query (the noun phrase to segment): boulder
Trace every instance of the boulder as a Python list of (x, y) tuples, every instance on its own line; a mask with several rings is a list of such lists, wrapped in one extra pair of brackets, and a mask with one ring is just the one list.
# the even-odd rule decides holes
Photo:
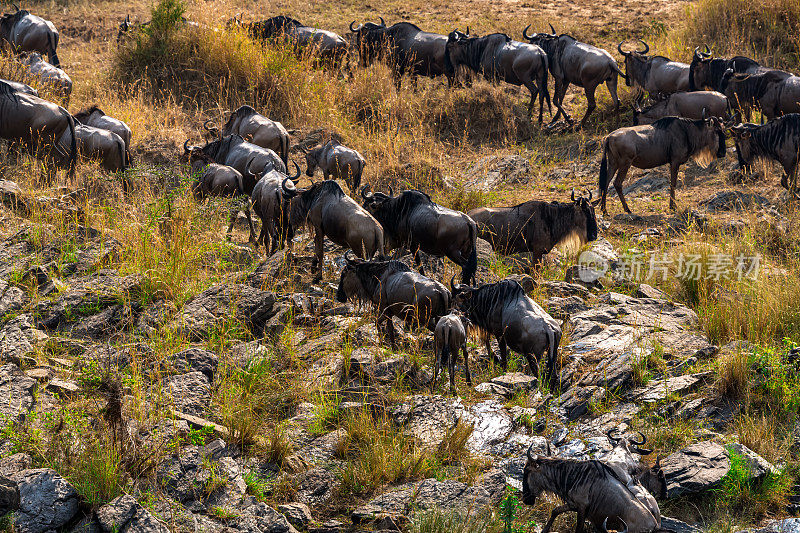
[(169, 362), (179, 371), (183, 372), (196, 371), (204, 374), (212, 383), (219, 363), (219, 359), (214, 353), (198, 348), (190, 348), (172, 355)]
[(42, 346), (48, 339), (48, 335), (34, 326), (33, 320), (30, 315), (19, 315), (4, 325), (0, 331), (0, 360), (10, 362), (19, 365), (29, 362), (36, 362), (32, 358), (38, 348)]
[(298, 502), (293, 502), (286, 504), (278, 505), (278, 511), (285, 516), (290, 523), (298, 529), (305, 530), (312, 519), (310, 508), (305, 504)]
[(778, 474), (778, 469), (761, 456), (740, 443), (731, 443), (725, 446), (730, 457), (737, 456), (742, 458), (746, 464), (749, 470), (749, 475), (752, 480), (759, 482), (765, 479), (768, 474)]
[(33, 469), (20, 471), (11, 478), (18, 484), (20, 496), (20, 508), (13, 516), (15, 530), (20, 533), (41, 533), (50, 532), (61, 528), (71, 521), (78, 511), (80, 498), (76, 490), (64, 479), (54, 471), (50, 469)]
[(0, 320), (2, 320), (6, 315), (21, 309), (27, 300), (24, 292), (19, 288), (1, 279), (0, 280)]
[(757, 530), (756, 533), (800, 533), (800, 518), (787, 518), (789, 519), (774, 520), (762, 528)]
[(768, 207), (772, 204), (767, 198), (755, 193), (747, 193), (739, 191), (722, 191), (702, 201), (700, 205), (710, 211), (741, 211), (746, 209), (750, 210), (754, 207)]
[(516, 394), (522, 392), (527, 392), (535, 388), (537, 383), (537, 377), (520, 372), (514, 372), (495, 377), (489, 381), (493, 384), (505, 388), (512, 394)]
[(167, 526), (156, 518), (147, 510), (140, 505), (133, 496), (123, 495), (113, 500), (96, 511), (96, 520), (102, 533), (169, 533)]
[(296, 533), (296, 529), (289, 523), (286, 517), (271, 507), (264, 503), (257, 503), (246, 508), (242, 514), (231, 523), (233, 530), (248, 533)]
[(188, 301), (174, 322), (175, 326), (189, 335), (192, 340), (203, 340), (218, 327), (231, 320), (237, 321), (249, 328), (253, 334), (261, 335), (268, 320), (273, 316), (276, 298), (274, 293), (260, 290), (248, 285), (228, 283), (211, 287)]
[(166, 378), (167, 389), (173, 398), (173, 404), (176, 410), (196, 416), (202, 416), (208, 407), (211, 397), (211, 389), (209, 379), (201, 372), (196, 371)]
[(629, 393), (628, 398), (633, 401), (647, 403), (652, 403), (660, 401), (673, 394), (685, 394), (695, 389), (708, 374), (703, 372), (702, 374), (686, 375), (651, 381), (647, 386), (636, 389)]
[(730, 470), (730, 462), (726, 450), (720, 445), (710, 441), (704, 441), (690, 446), (673, 454), (662, 460), (661, 465), (667, 481), (668, 498), (672, 498), (683, 495), (699, 493), (714, 487), (718, 485)]
[(0, 516), (4, 516), (8, 513), (13, 512), (19, 509), (21, 500), (19, 488), (16, 482), (5, 477), (0, 477)]

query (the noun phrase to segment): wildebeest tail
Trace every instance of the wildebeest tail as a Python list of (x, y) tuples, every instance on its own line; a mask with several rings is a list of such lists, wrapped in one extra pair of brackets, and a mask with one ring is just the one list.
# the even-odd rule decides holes
[(556, 366), (558, 355), (558, 350), (560, 343), (562, 334), (560, 330), (549, 329), (548, 334), (548, 342), (549, 342), (547, 367), (548, 369), (548, 378), (551, 383), (556, 383)]
[(548, 86), (548, 70), (547, 59), (545, 59), (545, 63), (540, 81), (540, 94), (539, 98), (540, 102), (540, 110), (543, 105), (543, 101), (546, 100), (548, 105), (548, 110), (551, 117), (552, 115), (552, 109), (550, 96)]
[(608, 174), (608, 163), (607, 148), (608, 150), (607, 142), (603, 142), (603, 154), (601, 162), (600, 169), (598, 187), (600, 193), (607, 191), (609, 184), (610, 178)]
[(282, 142), (281, 151), (281, 158), (285, 165), (288, 172), (289, 164), (288, 165), (289, 144), (289, 139), (288, 135), (281, 135), (281, 144)]
[(476, 231), (476, 226), (469, 224), (469, 242), (471, 245), (471, 250), (469, 254), (468, 260), (462, 270), (462, 283), (467, 284), (474, 284), (477, 270), (477, 246), (476, 242), (477, 238)]
[(49, 32), (48, 37), (48, 44), (49, 48), (48, 53), (49, 58), (52, 65), (60, 69), (60, 61), (58, 57), (56, 49), (58, 42), (56, 36), (51, 32)]
[[(440, 361), (443, 363), (449, 362), (450, 353), (449, 338), (445, 338), (442, 342), (440, 357)], [(447, 332), (445, 335), (448, 336)]]
[(64, 110), (68, 120), (68, 127), (70, 132), (71, 138), (69, 166), (68, 171), (68, 175), (70, 178), (74, 177), (75, 173), (78, 154), (76, 133), (75, 128), (75, 119), (70, 113)]
[(121, 170), (125, 170), (128, 166), (127, 152), (124, 141), (121, 141), (117, 143), (120, 158), (121, 166)]

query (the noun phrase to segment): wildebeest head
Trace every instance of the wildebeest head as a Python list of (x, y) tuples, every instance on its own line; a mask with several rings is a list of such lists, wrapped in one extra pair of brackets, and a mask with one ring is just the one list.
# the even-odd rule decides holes
[(361, 194), (364, 201), (363, 206), (369, 213), (374, 215), (375, 211), (379, 210), (386, 202), (394, 197), (394, 192), (391, 186), (388, 187), (389, 191), (388, 195), (381, 192), (372, 193), (369, 185), (365, 185), (361, 190)]
[(323, 145), (314, 149), (306, 150), (304, 148), (307, 167), (306, 173), (308, 177), (313, 177), (314, 173), (319, 165), (321, 156), (324, 149), (325, 149), (326, 145)]
[(354, 28), (355, 21), (351, 22), (349, 28), (355, 39), (355, 44), (359, 50), (361, 67), (366, 67), (379, 58), (388, 44), (385, 33), (387, 27), (383, 17), (379, 17), (381, 23), (370, 22), (366, 22)]
[(448, 34), (448, 40), (445, 47), (445, 71), (450, 74), (454, 73), (456, 68), (461, 64), (471, 65), (472, 63), (469, 52), (469, 44), (476, 38), (471, 38), (468, 33), (463, 33), (456, 29)]
[(748, 167), (752, 164), (755, 154), (755, 152), (752, 140), (752, 136), (761, 126), (751, 123), (741, 123), (737, 125), (729, 127), (733, 137), (736, 148), (738, 161), (741, 167)]
[(203, 128), (207, 131), (209, 136), (221, 139), (222, 137), (222, 133), (216, 125), (214, 125), (213, 120), (209, 119), (203, 123)]
[(623, 42), (618, 43), (618, 52), (624, 56), (626, 69), (625, 80), (627, 86), (631, 86), (635, 83), (642, 85), (647, 73), (649, 66), (648, 60), (651, 58), (647, 54), (650, 48), (647, 43), (640, 39), (639, 41), (644, 46), (643, 50), (624, 51), (622, 47)]
[(366, 301), (370, 300), (372, 295), (368, 294), (359, 271), (358, 266), (364, 264), (364, 260), (357, 258), (351, 258), (349, 252), (345, 256), (346, 264), (341, 273), (340, 280), (337, 290), (336, 297), (338, 302), (345, 303), (350, 299)]
[[(544, 491), (553, 489), (545, 472), (547, 463), (552, 460), (547, 457), (543, 457), (533, 453), (533, 444), (527, 449), (527, 460), (523, 472), (523, 503), (527, 505), (534, 505), (539, 495)], [(548, 443), (548, 454), (549, 452), (549, 441)]]
[(660, 464), (661, 457), (658, 457), (654, 466), (644, 470), (638, 479), (644, 488), (656, 497), (660, 499), (666, 499), (667, 495), (667, 483), (665, 474)]
[(709, 47), (705, 44), (705, 52), (701, 51), (699, 46), (695, 48), (693, 57), (690, 64), (689, 85), (689, 91), (699, 90), (707, 86), (711, 86), (710, 66), (713, 58)]
[(578, 226), (585, 228), (585, 242), (590, 242), (596, 240), (598, 235), (598, 228), (594, 206), (592, 203), (592, 195), (591, 190), (586, 198), (582, 195), (577, 197), (573, 188), (571, 199), (577, 209), (585, 220), (585, 224), (580, 224), (580, 217), (576, 217)]
[(529, 34), (527, 33), (531, 26), (529, 24), (523, 31), (523, 37), (532, 44), (539, 46), (550, 56), (552, 53), (554, 47), (559, 40), (559, 36), (551, 24), (550, 25), (551, 33), (537, 33)]

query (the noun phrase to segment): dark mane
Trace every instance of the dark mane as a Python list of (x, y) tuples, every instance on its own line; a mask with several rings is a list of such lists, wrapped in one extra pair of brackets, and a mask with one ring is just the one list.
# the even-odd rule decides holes
[(392, 25), (389, 29), (390, 30), (394, 28), (406, 27), (410, 27), (419, 31), (423, 31), (422, 29), (415, 24), (414, 24), (410, 22), (402, 21), (396, 23)]
[(82, 122), (89, 117), (92, 113), (97, 112), (102, 116), (105, 116), (105, 113), (96, 105), (92, 106), (74, 114), (74, 117), (77, 121)]
[(234, 113), (239, 116), (248, 116), (259, 113), (251, 106), (245, 104), (236, 109)]
[(682, 117), (671, 116), (667, 116), (657, 120), (650, 125), (657, 130), (667, 130), (673, 126), (673, 124), (684, 122), (694, 122), (690, 120)]
[(19, 101), (19, 94), (14, 87), (9, 84), (4, 82), (5, 81), (0, 80), (0, 96), (6, 96), (11, 99), (15, 103)]
[(397, 260), (370, 260), (346, 265), (345, 269), (350, 269), (354, 270), (366, 294), (371, 295), (378, 294), (378, 290), (383, 276), (393, 274), (399, 272), (412, 272), (412, 269), (404, 262)]
[(299, 193), (296, 197), (292, 199), (291, 216), (291, 225), (295, 226), (302, 224), (306, 220), (309, 211), (315, 202), (320, 196), (331, 195), (336, 198), (340, 198), (345, 196), (344, 192), (335, 180), (326, 180), (313, 184), (305, 190)]
[(609, 466), (601, 461), (593, 459), (589, 460), (584, 460), (568, 458), (548, 458), (542, 464), (549, 487), (544, 487), (544, 491), (552, 492), (563, 499), (578, 485), (595, 480), (604, 479), (606, 475), (616, 480), (635, 498), (635, 496), (627, 486)]
[(391, 234), (394, 238), (398, 235), (408, 235), (407, 226), (411, 213), (420, 206), (427, 206), (436, 205), (428, 195), (418, 190), (408, 190), (402, 192), (399, 196), (390, 198), (383, 202), (380, 208), (375, 211), (374, 215), (384, 228), (384, 233)]
[[(462, 310), (477, 328), (485, 332), (489, 332), (489, 325), (486, 319), (499, 310), (498, 306), (502, 306), (511, 301), (526, 297), (525, 291), (516, 280), (506, 279), (496, 283), (485, 284), (473, 290), (470, 298), (464, 302)], [(475, 310), (482, 310), (479, 312), (472, 312)]]
[(753, 158), (777, 158), (776, 148), (780, 147), (785, 142), (787, 135), (800, 140), (800, 114), (792, 113), (774, 119), (766, 124), (761, 126), (754, 124), (748, 124), (746, 125), (751, 134), (751, 144)]

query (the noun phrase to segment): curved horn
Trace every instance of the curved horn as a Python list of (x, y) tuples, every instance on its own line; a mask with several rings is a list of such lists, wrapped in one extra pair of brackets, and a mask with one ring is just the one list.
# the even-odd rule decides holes
[(557, 35), (556, 34), (556, 32), (552, 24), (550, 23), (548, 23), (550, 27), (553, 36)]
[(12, 2), (12, 6), (17, 10), (15, 11), (20, 11), (20, 9), (18, 5), (14, 2)]
[(389, 196), (394, 197), (394, 191), (391, 185), (389, 185), (388, 188), (389, 192)]
[(363, 26), (363, 24), (355, 28), (352, 26), (354, 25), (356, 21), (354, 19), (350, 24), (349, 28), (351, 32), (356, 32), (360, 30)]
[(700, 50), (700, 48), (698, 45), (694, 50), (694, 56), (702, 59), (703, 55)]
[(575, 202), (576, 201), (575, 194), (575, 190), (573, 187), (571, 194), (571, 201)]
[[(212, 133), (218, 132), (220, 130), (215, 126), (213, 125), (213, 120), (211, 119), (207, 119), (203, 124), (204, 129), (209, 132)], [(209, 123), (212, 123), (211, 127), (208, 126)]]
[(456, 276), (456, 274), (454, 274), (451, 279), (450, 286), (451, 284), (451, 292), (454, 293), (456, 292), (457, 288), (454, 281)]
[(528, 459), (532, 461), (536, 461), (538, 457), (538, 455), (534, 455), (531, 453), (534, 447), (534, 446), (533, 442), (529, 447), (526, 453)]
[(287, 188), (287, 182), (291, 182), (290, 178), (286, 177), (282, 182), (281, 185), (283, 193), (286, 197), (291, 198), (297, 196), (298, 192), (296, 190), (290, 189)]
[(710, 47), (706, 44), (703, 46), (705, 47), (705, 51), (704, 53), (708, 56), (712, 55), (711, 54), (711, 50)]
[(611, 441), (613, 445), (615, 445), (621, 441), (621, 438), (615, 437), (614, 438), (613, 433), (617, 431), (617, 428), (613, 428), (609, 429), (606, 433), (607, 438)]
[(645, 49), (644, 50), (639, 52), (639, 53), (644, 55), (648, 53), (650, 49), (649, 45), (644, 41), (641, 39), (639, 39), (639, 43), (640, 42), (644, 45)]
[(470, 34), (470, 28), (471, 27), (467, 26), (466, 33), (467, 36), (471, 35)]
[(624, 42), (625, 41), (623, 41), (619, 43), (617, 48), (619, 53), (624, 56), (626, 56), (630, 54), (630, 52), (627, 52), (623, 51), (622, 46)]
[(184, 143), (183, 148), (184, 146), (184, 150), (186, 153), (190, 152), (190, 148), (188, 142), (189, 144), (189, 139), (187, 139)]
[(588, 201), (591, 202), (592, 198), (592, 192), (590, 189), (588, 192)]
[(125, 22), (129, 24), (130, 22), (130, 16), (128, 13), (125, 20)]
[(523, 31), (522, 33), (524, 38), (529, 40), (533, 38), (533, 36), (527, 34), (527, 32), (531, 26), (531, 24), (529, 24)]
[(369, 185), (364, 185), (361, 190), (361, 195), (364, 200), (371, 200), (374, 196), (375, 195), (369, 192), (371, 190)]
[(294, 176), (289, 176), (289, 177), (292, 181), (292, 182), (296, 183), (299, 179), (301, 172), (300, 168), (296, 161), (292, 160), (292, 162), (296, 168), (296, 172)]
[(382, 16), (379, 16), (379, 18), (381, 22), (381, 26), (386, 27), (386, 24)]
[(630, 443), (637, 446), (644, 445), (646, 442), (646, 438), (644, 434), (640, 431), (637, 431), (638, 434), (640, 438), (640, 441), (635, 441), (637, 440), (631, 439), (629, 441)]

